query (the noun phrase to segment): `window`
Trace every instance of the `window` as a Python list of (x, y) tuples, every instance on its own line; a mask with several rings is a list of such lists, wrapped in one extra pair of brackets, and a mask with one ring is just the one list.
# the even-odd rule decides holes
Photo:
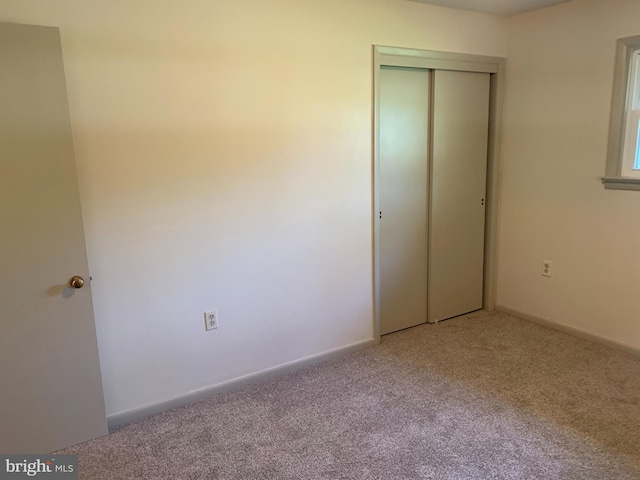
[(640, 177), (640, 159), (638, 155), (638, 149), (640, 146), (638, 140), (640, 113), (640, 86), (638, 81), (640, 72), (638, 66), (640, 59), (640, 51), (634, 50), (631, 56), (629, 78), (627, 84), (627, 102), (625, 116), (625, 130), (622, 154), (622, 176), (636, 177)]
[(609, 137), (609, 142), (606, 171), (606, 176), (602, 178), (605, 188), (612, 189), (640, 190), (640, 36), (619, 39), (617, 46)]

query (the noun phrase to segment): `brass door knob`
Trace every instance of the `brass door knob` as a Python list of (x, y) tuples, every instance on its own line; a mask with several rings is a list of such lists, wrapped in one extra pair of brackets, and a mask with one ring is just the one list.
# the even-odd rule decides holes
[(78, 289), (82, 288), (84, 284), (84, 279), (80, 276), (76, 275), (71, 278), (69, 283), (71, 287)]

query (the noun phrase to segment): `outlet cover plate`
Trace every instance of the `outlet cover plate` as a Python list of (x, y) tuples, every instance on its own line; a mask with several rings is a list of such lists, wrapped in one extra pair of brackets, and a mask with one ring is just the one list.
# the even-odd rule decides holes
[(548, 260), (543, 260), (542, 269), (542, 276), (548, 277), (552, 277), (552, 272), (553, 262)]
[(209, 310), (211, 311), (207, 311), (204, 313), (205, 321), (205, 327), (207, 331), (217, 329), (219, 325), (218, 320), (218, 315), (216, 310)]

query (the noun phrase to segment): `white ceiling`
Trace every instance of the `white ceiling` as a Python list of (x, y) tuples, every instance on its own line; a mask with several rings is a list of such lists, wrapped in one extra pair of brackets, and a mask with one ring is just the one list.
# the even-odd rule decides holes
[(502, 16), (510, 16), (529, 11), (557, 4), (568, 2), (572, 0), (409, 0), (416, 2), (479, 12), (492, 14)]

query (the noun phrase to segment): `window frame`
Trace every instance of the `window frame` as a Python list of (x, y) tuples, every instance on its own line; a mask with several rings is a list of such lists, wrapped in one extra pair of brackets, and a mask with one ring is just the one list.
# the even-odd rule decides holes
[(624, 139), (621, 153), (622, 157), (622, 167), (621, 175), (629, 177), (640, 177), (640, 170), (637, 165), (638, 145), (638, 139), (640, 123), (640, 103), (638, 100), (640, 93), (639, 77), (640, 73), (640, 49), (634, 49), (631, 53), (629, 61), (629, 75), (627, 85)]
[[(635, 57), (640, 51), (640, 35), (636, 36), (622, 38), (617, 41), (609, 134), (609, 140), (605, 176), (601, 178), (604, 188), (622, 190), (640, 190), (640, 170), (635, 169), (633, 163), (629, 157), (631, 151), (636, 151), (631, 147), (636, 146), (638, 132), (633, 130), (631, 124), (634, 116), (632, 108), (634, 85), (636, 79), (632, 77), (639, 62)], [(625, 147), (628, 154), (625, 160)]]

